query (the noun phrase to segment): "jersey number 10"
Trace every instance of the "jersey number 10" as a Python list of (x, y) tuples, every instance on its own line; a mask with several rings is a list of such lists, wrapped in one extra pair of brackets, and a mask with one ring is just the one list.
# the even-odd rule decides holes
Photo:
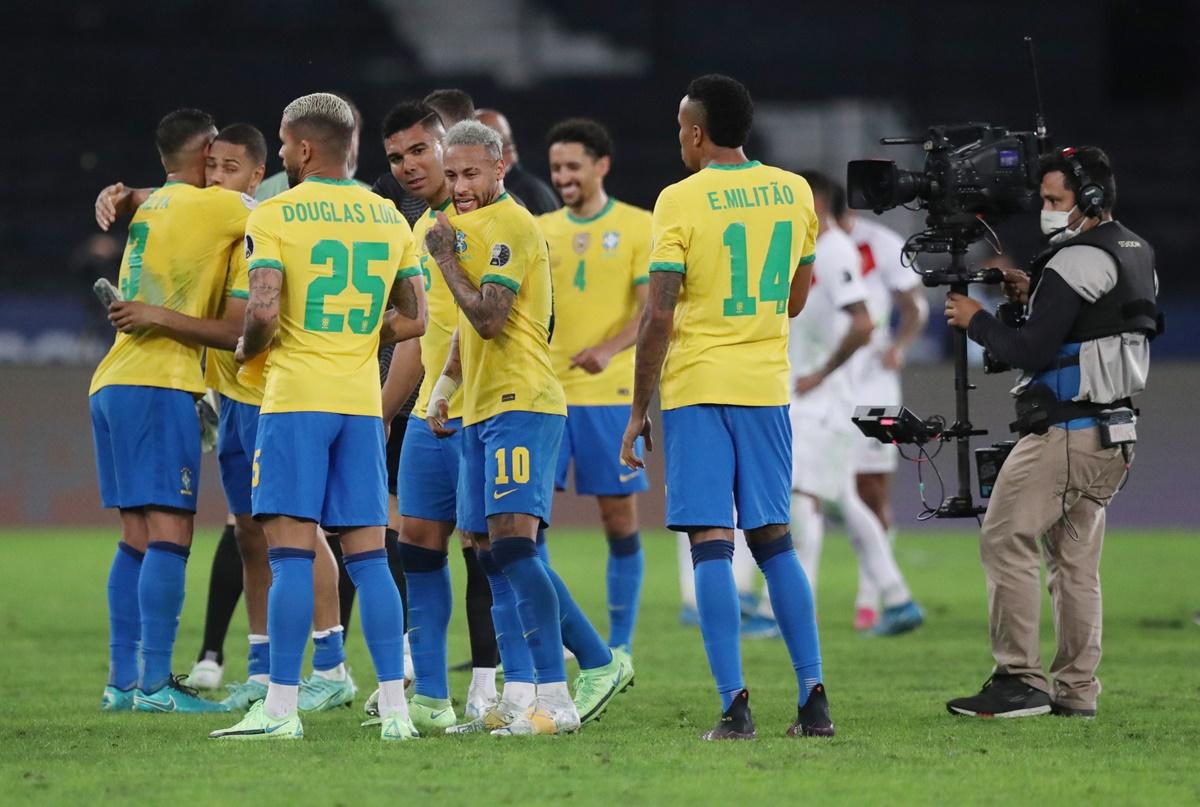
[[(758, 299), (767, 302), (775, 302), (775, 314), (786, 314), (790, 286), (789, 280), (792, 237), (792, 222), (779, 220), (774, 226), (759, 280)], [(736, 222), (731, 224), (724, 230), (723, 243), (730, 251), (731, 295), (723, 300), (723, 316), (748, 316), (757, 314), (757, 301), (749, 292), (746, 227), (744, 223)]]
[[(350, 250), (340, 241), (325, 239), (314, 245), (309, 259), (314, 266), (332, 265), (332, 274), (314, 279), (308, 286), (305, 305), (304, 329), (317, 332), (343, 332), (347, 323), (354, 334), (367, 334), (373, 332), (377, 326), (389, 290), (383, 278), (368, 273), (368, 264), (372, 261), (386, 261), (389, 256), (389, 244), (381, 242), (354, 242)], [(341, 295), (351, 283), (356, 291), (371, 296), (369, 309), (351, 308), (345, 315), (326, 313), (325, 308), (326, 297)]]

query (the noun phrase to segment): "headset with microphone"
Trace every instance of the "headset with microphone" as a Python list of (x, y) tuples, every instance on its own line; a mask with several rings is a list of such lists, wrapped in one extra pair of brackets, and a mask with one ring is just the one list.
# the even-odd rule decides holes
[(1106, 199), (1106, 193), (1103, 186), (1091, 179), (1076, 156), (1078, 152), (1074, 147), (1068, 147), (1061, 150), (1060, 154), (1071, 170), (1079, 189), (1076, 193), (1076, 204), (1085, 217), (1092, 218), (1099, 218), (1104, 210)]

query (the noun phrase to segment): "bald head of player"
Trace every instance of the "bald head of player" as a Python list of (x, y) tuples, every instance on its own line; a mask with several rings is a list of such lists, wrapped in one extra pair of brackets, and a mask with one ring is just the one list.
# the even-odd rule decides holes
[(710, 74), (694, 79), (689, 85), (678, 109), (679, 136), (682, 160), (688, 169), (695, 173), (711, 163), (741, 163), (747, 161), (743, 148), (748, 140), (753, 121), (753, 102), (746, 87), (733, 78), (718, 74)]
[(607, 200), (603, 184), (611, 166), (612, 144), (608, 131), (597, 121), (584, 118), (571, 118), (555, 124), (547, 135), (551, 180), (566, 206), (577, 216), (585, 217), (598, 211)]
[(502, 154), (502, 144), (499, 134), (492, 129), (476, 121), (467, 120), (457, 123), (447, 131), (444, 139), (445, 151), (445, 175), (450, 187), (456, 211), (461, 214), (473, 211), (493, 203), (504, 193), (504, 183), (505, 165)]
[(445, 129), (438, 113), (423, 101), (413, 100), (402, 102), (391, 109), (384, 118), (382, 129), (383, 144), (391, 173), (404, 190), (423, 200), (432, 207), (443, 201), (448, 193), (443, 162), (444, 151), (442, 141)]
[(464, 91), (459, 89), (438, 89), (429, 93), (423, 100), (437, 112), (444, 126), (448, 128), (464, 120), (474, 120), (476, 114), (472, 97)]
[(504, 114), (494, 109), (485, 108), (477, 111), (475, 116), (476, 120), (495, 131), (500, 135), (502, 146), (502, 155), (506, 164), (506, 172), (518, 163), (519, 157), (510, 123)]
[(311, 176), (335, 179), (347, 179), (350, 152), (354, 142), (355, 120), (352, 109), (346, 101), (332, 93), (315, 93), (299, 97), (284, 108), (279, 134), (282, 144), (279, 154), (291, 188)]
[(207, 113), (194, 108), (182, 108), (169, 113), (160, 120), (156, 127), (155, 138), (161, 161), (169, 179), (203, 187), (205, 180), (205, 165), (209, 147), (217, 133), (213, 117)]

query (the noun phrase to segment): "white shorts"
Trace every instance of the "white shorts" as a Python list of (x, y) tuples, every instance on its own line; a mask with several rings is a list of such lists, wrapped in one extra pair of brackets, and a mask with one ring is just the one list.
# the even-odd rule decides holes
[[(885, 369), (875, 363), (868, 372), (863, 372), (855, 381), (853, 391), (854, 405), (897, 405), (901, 403), (901, 392), (899, 375), (894, 371)], [(892, 473), (897, 469), (899, 453), (897, 447), (865, 436), (856, 430), (854, 435), (851, 460), (854, 473)]]
[(840, 500), (846, 488), (852, 470), (850, 465), (853, 446), (854, 435), (840, 428), (831, 428), (828, 419), (813, 416), (807, 413), (798, 413), (793, 409), (791, 416), (793, 435), (793, 490), (831, 501)]

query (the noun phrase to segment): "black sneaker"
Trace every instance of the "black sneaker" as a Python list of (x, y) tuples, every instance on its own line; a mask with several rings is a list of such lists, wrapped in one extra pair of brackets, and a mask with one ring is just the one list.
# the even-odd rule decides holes
[(797, 719), (787, 730), (787, 736), (792, 737), (806, 736), (827, 737), (834, 737), (835, 730), (830, 715), (828, 701), (823, 684), (817, 684), (810, 693), (808, 699), (803, 707), (799, 708)]
[(746, 740), (755, 739), (756, 734), (751, 715), (748, 690), (743, 689), (738, 693), (715, 727), (700, 736), (705, 740)]
[(1051, 711), (1051, 702), (1048, 694), (1026, 684), (1018, 676), (994, 674), (984, 685), (977, 695), (951, 700), (946, 705), (950, 714), (979, 717), (1016, 718), (1044, 715)]
[(1085, 719), (1094, 719), (1096, 716), (1096, 709), (1087, 709), (1071, 707), (1052, 701), (1050, 710), (1052, 715), (1064, 717), (1075, 717)]

